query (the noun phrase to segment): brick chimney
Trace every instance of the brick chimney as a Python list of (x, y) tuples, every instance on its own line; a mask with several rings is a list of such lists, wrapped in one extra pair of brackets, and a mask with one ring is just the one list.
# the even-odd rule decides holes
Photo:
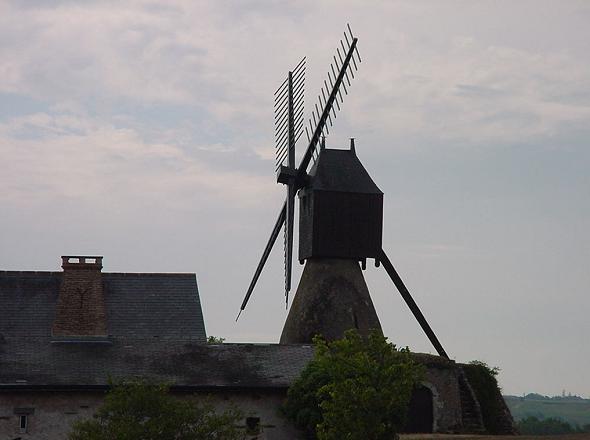
[(63, 279), (60, 289), (55, 318), (52, 330), (52, 335), (57, 337), (64, 336), (107, 336), (106, 321), (106, 315), (103, 288), (101, 276), (102, 262), (103, 256), (62, 256)]

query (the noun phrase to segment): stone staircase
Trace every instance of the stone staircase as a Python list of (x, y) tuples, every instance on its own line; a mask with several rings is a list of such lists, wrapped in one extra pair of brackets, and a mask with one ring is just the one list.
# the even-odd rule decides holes
[(506, 403), (504, 399), (499, 392), (496, 397), (498, 404), (501, 409), (501, 415), (498, 421), (498, 430), (497, 434), (504, 435), (518, 435), (519, 432), (515, 425), (514, 420)]
[(468, 381), (463, 369), (459, 367), (458, 370), (458, 377), (460, 397), (461, 402), (462, 420), (463, 422), (461, 431), (465, 433), (474, 434), (481, 434), (486, 432), (479, 403), (471, 386)]

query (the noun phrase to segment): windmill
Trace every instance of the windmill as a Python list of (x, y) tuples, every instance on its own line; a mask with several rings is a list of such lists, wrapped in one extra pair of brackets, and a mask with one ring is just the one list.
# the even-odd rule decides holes
[(281, 342), (307, 342), (316, 333), (337, 337), (345, 329), (355, 327), (363, 331), (380, 326), (359, 266), (364, 270), (367, 258), (373, 258), (377, 267), (382, 265), (440, 356), (448, 358), (445, 351), (382, 248), (383, 194), (374, 183), (356, 155), (355, 142), (351, 139), (350, 150), (334, 150), (325, 148), (325, 139), (343, 101), (342, 92), (346, 95), (361, 59), (357, 47), (358, 40), (347, 26), (320, 92), (305, 130), (308, 144), (299, 164), (295, 165), (295, 144), (304, 131), (303, 117), (306, 61), (302, 59), (287, 77), (275, 93), (276, 162), (277, 182), (286, 185), (286, 197), (240, 308), (237, 320), (249, 301), (258, 279), (281, 230), (284, 227), (285, 295), (287, 305), (291, 286), (295, 197), (299, 195), (300, 202), (299, 243), (299, 261), (306, 264), (281, 337)]

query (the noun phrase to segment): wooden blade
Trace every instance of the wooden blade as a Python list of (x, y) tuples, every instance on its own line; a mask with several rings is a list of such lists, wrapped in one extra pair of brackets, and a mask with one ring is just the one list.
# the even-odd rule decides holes
[(287, 201), (285, 201), (281, 209), (278, 217), (274, 226), (259, 263), (256, 269), (253, 277), (241, 306), (240, 311), (235, 321), (237, 321), (241, 313), (245, 308), (248, 302), (259, 277), (271, 251), (285, 220)]
[(303, 128), (303, 115), (305, 83), (305, 58), (303, 58), (295, 69), (289, 72), (287, 78), (275, 95), (275, 123), (276, 171), (282, 166), (287, 159), (287, 166), (291, 168), (295, 168), (295, 145), (296, 141), (301, 135)]
[[(328, 118), (333, 107), (334, 102), (337, 98), (343, 80), (348, 70), (356, 48), (358, 39), (353, 37), (344, 59), (340, 59), (341, 63), (338, 75), (335, 80), (332, 89), (320, 115), (318, 114), (319, 119), (316, 122), (311, 139), (298, 168), (298, 180), (305, 176), (308, 167), (321, 136), (324, 132)], [(338, 59), (334, 62), (338, 63)], [(320, 104), (322, 103), (320, 97)]]

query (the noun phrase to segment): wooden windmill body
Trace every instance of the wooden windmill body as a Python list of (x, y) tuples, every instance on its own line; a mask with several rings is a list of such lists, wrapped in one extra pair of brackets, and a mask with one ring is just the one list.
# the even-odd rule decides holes
[(330, 340), (340, 338), (347, 329), (355, 328), (364, 336), (373, 329), (382, 330), (359, 264), (369, 258), (377, 258), (381, 249), (382, 233), (383, 194), (370, 177), (356, 155), (353, 139), (348, 150), (327, 149), (322, 145), (317, 161), (311, 170), (309, 184), (299, 191), (299, 261), (306, 264), (281, 336), (280, 343), (309, 343), (317, 333)]
[(358, 158), (354, 146), (354, 140), (351, 140), (351, 148), (346, 150), (320, 148), (319, 157), (309, 174), (310, 182), (299, 191), (300, 204), (299, 241), (299, 261), (311, 258), (341, 258), (359, 261), (369, 258), (378, 258), (382, 245), (383, 211), (383, 193), (373, 181)]

